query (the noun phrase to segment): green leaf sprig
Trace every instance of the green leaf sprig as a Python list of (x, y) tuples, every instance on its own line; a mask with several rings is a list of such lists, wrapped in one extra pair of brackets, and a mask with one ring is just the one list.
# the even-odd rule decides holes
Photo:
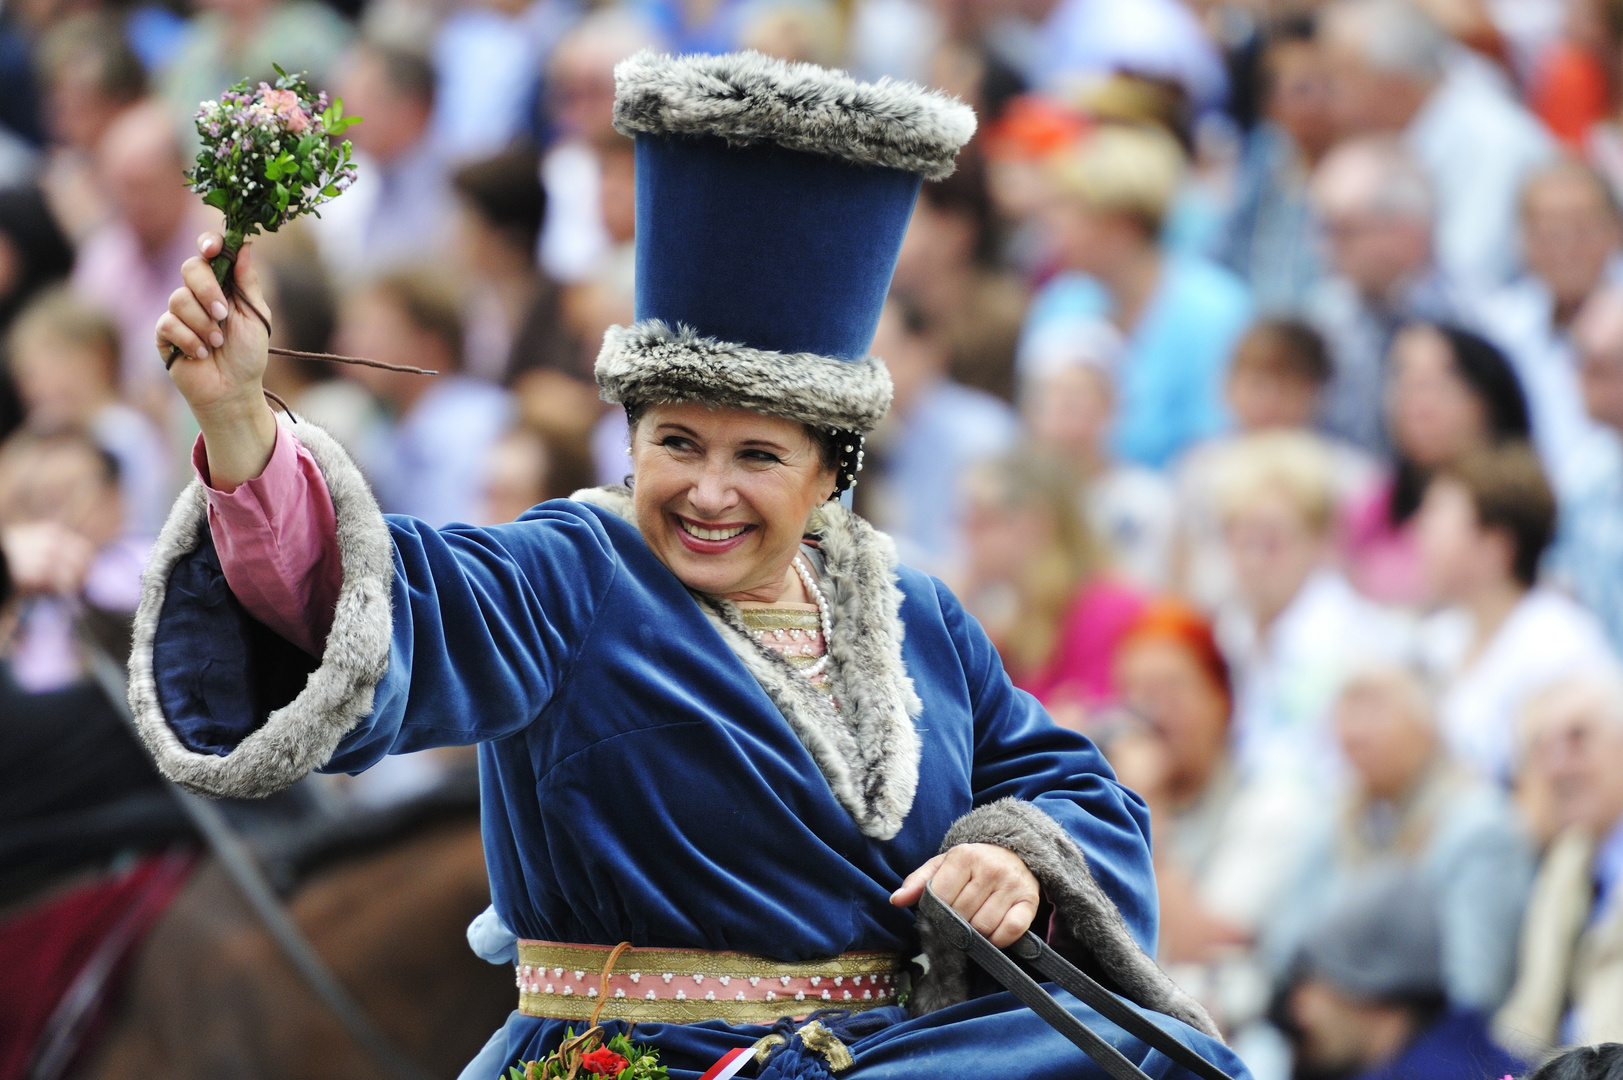
[(210, 263), (218, 281), (230, 291), (228, 276), (244, 240), (260, 232), (274, 232), (292, 220), (335, 198), (353, 183), (355, 175), (351, 143), (338, 137), (361, 118), (344, 116), (341, 98), (329, 101), (326, 92), (314, 93), (301, 75), (289, 75), (278, 66), (275, 86), (260, 81), (253, 90), (245, 78), (215, 100), (203, 102), (194, 118), (202, 143), (194, 168), (185, 175), (192, 190), (225, 215), (224, 250)]
[[(351, 143), (338, 137), (362, 118), (344, 116), (341, 99), (330, 100), (325, 92), (314, 93), (301, 75), (291, 76), (274, 64), (278, 77), (274, 87), (262, 81), (251, 91), (245, 78), (214, 100), (203, 102), (194, 117), (202, 144), (194, 168), (184, 174), (191, 190), (225, 215), (223, 250), (210, 261), (211, 269), (230, 301), (238, 298), (233, 268), (244, 241), (261, 232), (271, 233), (305, 213), (320, 215), (316, 208), (348, 190), (356, 175)], [(307, 359), (335, 361), (430, 376), (436, 371), (361, 358), (272, 347), (270, 353)], [(269, 333), (271, 328), (268, 314), (247, 304)], [(170, 368), (181, 355), (179, 347), (171, 346), (164, 362)], [(265, 394), (286, 411), (286, 404), (268, 390)]]

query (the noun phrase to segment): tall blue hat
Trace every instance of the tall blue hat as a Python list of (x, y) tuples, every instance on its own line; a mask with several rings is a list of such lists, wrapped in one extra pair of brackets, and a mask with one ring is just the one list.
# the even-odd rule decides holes
[(615, 126), (636, 141), (636, 324), (608, 330), (595, 370), (604, 400), (636, 407), (679, 400), (750, 409), (860, 436), (879, 423), (890, 405), (892, 383), (882, 361), (868, 353), (921, 180), (950, 176), (956, 154), (976, 130), (973, 111), (957, 100), (904, 82), (863, 83), (841, 72), (749, 54), (673, 57), (644, 52), (618, 65)]

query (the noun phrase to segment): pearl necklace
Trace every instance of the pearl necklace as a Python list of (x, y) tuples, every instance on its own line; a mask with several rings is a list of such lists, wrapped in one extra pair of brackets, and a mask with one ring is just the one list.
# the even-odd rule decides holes
[(793, 557), (792, 564), (799, 575), (807, 591), (814, 599), (818, 609), (824, 645), (824, 654), (813, 664), (800, 670), (808, 679), (813, 678), (825, 671), (831, 658), (832, 621), (827, 601), (814, 575), (798, 553)]

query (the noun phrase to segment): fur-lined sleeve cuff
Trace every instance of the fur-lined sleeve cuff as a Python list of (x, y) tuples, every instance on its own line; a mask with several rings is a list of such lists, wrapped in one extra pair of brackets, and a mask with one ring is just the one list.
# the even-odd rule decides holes
[(196, 479), (180, 496), (159, 536), (143, 580), (130, 661), (129, 702), (141, 737), (163, 775), (191, 790), (214, 796), (260, 797), (282, 790), (329, 760), (344, 737), (371, 711), (374, 691), (386, 672), (392, 635), (391, 593), (394, 571), (393, 547), (386, 523), (359, 470), (334, 440), (314, 424), (294, 423), (292, 431), (318, 465), (334, 503), (342, 578), (331, 628), (321, 658), (314, 668), (289, 657), (297, 652), (247, 616), (225, 586), (208, 528), (206, 491)]
[[(1082, 849), (1056, 821), (1032, 803), (1011, 797), (977, 808), (959, 819), (949, 830), (940, 849), (944, 852), (957, 845), (981, 843), (1002, 847), (1018, 855), (1038, 881), (1054, 912), (1055, 930), (1076, 943), (1104, 981), (1135, 1004), (1167, 1014), (1214, 1038), (1221, 1037), (1206, 1011), (1178, 987), (1134, 941), (1119, 910), (1094, 879)], [(966, 1000), (971, 990), (967, 958), (950, 945), (943, 931), (921, 915), (919, 930), (931, 967), (916, 989), (910, 1006), (919, 1015)]]

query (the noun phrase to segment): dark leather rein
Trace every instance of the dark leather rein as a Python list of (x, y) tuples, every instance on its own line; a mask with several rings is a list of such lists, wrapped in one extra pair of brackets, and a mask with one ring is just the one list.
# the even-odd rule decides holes
[(1150, 1080), (1146, 1073), (1069, 1011), (1020, 965), (1026, 964), (1128, 1033), (1203, 1080), (1233, 1080), (1224, 1072), (1192, 1050), (1084, 972), (1072, 965), (1030, 930), (1007, 949), (999, 949), (926, 886), (919, 907), (942, 929), (950, 944), (967, 955), (1014, 996), (1084, 1052), (1114, 1080)]

